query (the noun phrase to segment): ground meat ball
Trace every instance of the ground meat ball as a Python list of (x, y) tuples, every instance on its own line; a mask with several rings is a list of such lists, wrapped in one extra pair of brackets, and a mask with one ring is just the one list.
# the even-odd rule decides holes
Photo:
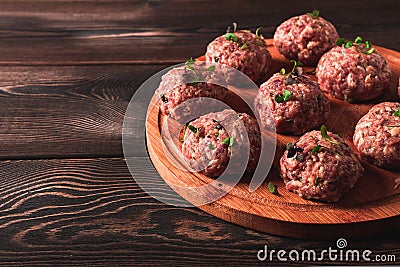
[(272, 57), (267, 49), (265, 41), (262, 36), (257, 36), (249, 31), (243, 30), (232, 33), (237, 37), (237, 41), (231, 39), (227, 40), (226, 35), (219, 36), (208, 45), (206, 55), (207, 62), (218, 63), (227, 65), (242, 72), (255, 82), (261, 82), (265, 80), (268, 69), (272, 61)]
[(348, 102), (369, 100), (381, 96), (385, 88), (389, 86), (390, 82), (391, 72), (390, 68), (385, 58), (375, 51), (370, 54), (365, 53), (366, 48), (364, 44), (355, 44), (349, 48), (336, 46), (328, 52), (322, 56), (318, 64), (316, 72), (321, 89), (329, 93), (336, 98), (343, 99)]
[(199, 105), (186, 105), (181, 108), (176, 109), (176, 107), (187, 100), (202, 97), (207, 97), (222, 100), (226, 97), (228, 90), (224, 87), (216, 84), (222, 84), (221, 80), (214, 84), (212, 79), (215, 75), (219, 80), (218, 73), (207, 71), (198, 71), (196, 75), (205, 75), (205, 77), (197, 77), (199, 79), (208, 81), (210, 82), (200, 82), (194, 83), (192, 82), (196, 77), (193, 76), (193, 72), (187, 69), (187, 66), (183, 66), (172, 69), (162, 76), (161, 82), (155, 94), (159, 100), (161, 113), (168, 116), (170, 113), (173, 118), (178, 119), (192, 113), (196, 113), (196, 107), (199, 111), (202, 106), (200, 102)]
[[(287, 189), (296, 193), (303, 198), (308, 199), (314, 199), (329, 202), (336, 202), (346, 193), (350, 191), (357, 181), (362, 175), (364, 170), (354, 151), (337, 135), (328, 132), (328, 136), (333, 140), (341, 143), (333, 144), (325, 140), (321, 135), (321, 131), (311, 131), (302, 136), (296, 143), (288, 146), (289, 150), (286, 151), (280, 160), (280, 174), (284, 181)], [(317, 152), (312, 150), (317, 146), (321, 146)]]
[(400, 168), (400, 103), (388, 102), (383, 102), (372, 107), (368, 113), (360, 119), (356, 126), (353, 138), (354, 145), (360, 153), (360, 157), (380, 167), (387, 168)]
[[(231, 110), (225, 110), (220, 112), (207, 114), (189, 123), (184, 133), (182, 148), (182, 154), (188, 161), (190, 165), (194, 170), (199, 171), (210, 177), (217, 177), (221, 175), (227, 167), (231, 154), (232, 147), (236, 146), (235, 151), (243, 151), (242, 146), (249, 146), (249, 158), (243, 158), (247, 164), (246, 171), (251, 172), (256, 168), (260, 154), (261, 144), (261, 136), (257, 121), (252, 117), (244, 113), (236, 113)], [(239, 132), (239, 126), (242, 122), (248, 134), (248, 139), (245, 138), (245, 132)], [(230, 137), (228, 131), (221, 124), (228, 125), (233, 130)], [(232, 170), (239, 173), (241, 170), (233, 166)], [(227, 138), (233, 138), (231, 147)], [(239, 157), (246, 155), (236, 155)]]
[(278, 51), (288, 59), (294, 59), (299, 61), (308, 66), (316, 65), (321, 56), (335, 45), (335, 41), (339, 38), (338, 34), (335, 28), (331, 23), (319, 16), (314, 18), (309, 14), (304, 14), (304, 15), (293, 17), (287, 20), (277, 27), (274, 36), (274, 44)]
[[(275, 123), (277, 133), (289, 133), (299, 135), (317, 127), (324, 123), (328, 116), (330, 107), (328, 98), (319, 88), (317, 83), (307, 76), (303, 75), (284, 75), (277, 73), (271, 77), (268, 81), (261, 85), (258, 95), (255, 100), (255, 109), (259, 112), (260, 118), (264, 128), (268, 128)], [(281, 103), (276, 102), (275, 96), (283, 93), (287, 89), (290, 93), (290, 99)]]

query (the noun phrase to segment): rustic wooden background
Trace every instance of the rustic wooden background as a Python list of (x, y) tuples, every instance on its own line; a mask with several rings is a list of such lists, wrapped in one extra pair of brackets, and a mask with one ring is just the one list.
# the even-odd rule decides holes
[[(7, 265), (16, 264), (52, 265), (60, 263), (68, 265), (215, 265), (269, 265), (257, 261), (256, 254), (265, 244), (276, 249), (324, 249), (335, 244), (336, 240), (314, 241), (289, 239), (252, 231), (217, 219), (195, 208), (178, 208), (160, 203), (143, 192), (133, 180), (124, 161), (121, 143), (122, 124), (125, 110), (135, 91), (144, 80), (163, 68), (203, 54), (206, 46), (214, 37), (224, 32), (228, 24), (236, 21), (241, 28), (255, 29), (261, 25), (264, 37), (271, 38), (276, 26), (288, 17), (320, 8), (322, 16), (335, 23), (341, 36), (351, 38), (359, 34), (373, 43), (395, 50), (400, 50), (398, 0), (340, 1), (178, 1), (70, 0), (36, 1), (22, 0), (2, 1), (0, 5), (0, 218), (0, 262)], [(359, 240), (348, 240), (349, 248), (370, 249), (376, 254), (394, 254), (400, 264), (400, 230), (388, 228), (388, 233)], [(152, 177), (146, 162), (147, 152), (139, 149), (133, 154), (141, 164), (137, 166), (139, 175)]]

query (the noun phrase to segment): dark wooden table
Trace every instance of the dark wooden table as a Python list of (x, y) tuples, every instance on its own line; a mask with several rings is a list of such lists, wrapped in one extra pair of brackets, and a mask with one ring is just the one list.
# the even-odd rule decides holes
[[(122, 150), (121, 136), (124, 114), (129, 101), (141, 83), (153, 74), (166, 67), (203, 54), (207, 43), (225, 31), (226, 26), (236, 21), (241, 28), (255, 29), (263, 25), (262, 35), (271, 39), (276, 26), (286, 18), (318, 8), (323, 16), (335, 24), (341, 36), (353, 39), (358, 34), (378, 45), (400, 51), (398, 0), (341, 1), (188, 1), (126, 1), (122, 0), (42, 1), (15, 0), (0, 2), (0, 167), (0, 262), (4, 264), (42, 265), (151, 265), (270, 265), (270, 262), (259, 262), (255, 254), (266, 245), (272, 249), (311, 249), (320, 250), (335, 246), (336, 240), (319, 241), (299, 240), (274, 236), (246, 229), (223, 221), (194, 208), (178, 208), (161, 203), (144, 193), (135, 182), (127, 168)], [(372, 250), (374, 254), (395, 255), (397, 261), (390, 264), (400, 263), (400, 232), (398, 227), (385, 234), (357, 240), (348, 239), (348, 248)], [(152, 177), (146, 162), (147, 152), (139, 149), (132, 155), (139, 162), (137, 175)]]

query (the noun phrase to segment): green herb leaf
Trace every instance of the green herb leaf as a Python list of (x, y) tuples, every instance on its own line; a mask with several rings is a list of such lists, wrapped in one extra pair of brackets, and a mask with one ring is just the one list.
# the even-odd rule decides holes
[(238, 42), (238, 37), (233, 33), (226, 33), (225, 36), (226, 40), (230, 41), (228, 40), (230, 40), (234, 42)]
[(291, 92), (285, 89), (283, 93), (283, 94), (276, 95), (275, 97), (275, 101), (278, 103), (282, 103), (289, 100), (291, 97)]
[(210, 145), (209, 143), (208, 148), (212, 150), (216, 148), (211, 144)]
[(361, 37), (359, 36), (357, 36), (354, 41), (356, 43), (361, 44), (363, 41)]
[(232, 145), (233, 147), (234, 142), (234, 138), (232, 137), (231, 136), (229, 143), (230, 148)]
[(315, 9), (310, 13), (307, 14), (311, 15), (312, 18), (315, 19), (319, 16), (319, 13), (320, 11), (316, 9)]
[(199, 130), (199, 129), (189, 124), (187, 127), (188, 127), (188, 129), (192, 131), (192, 132), (197, 134)]
[(207, 70), (208, 71), (213, 72), (215, 70), (215, 66), (213, 65), (212, 65), (208, 67)]
[(326, 126), (324, 125), (322, 125), (320, 130), (321, 134), (322, 137), (327, 141), (333, 144), (340, 144), (340, 142), (332, 140), (329, 136), (327, 132)]
[(161, 94), (160, 97), (162, 101), (162, 102), (167, 103), (168, 101), (167, 97), (163, 94)]
[(318, 152), (322, 146), (321, 145), (317, 145), (315, 146), (314, 146), (311, 152), (312, 154), (313, 152), (313, 154)]
[(369, 55), (373, 53), (374, 49), (373, 47), (371, 48), (363, 53), (365, 53), (365, 54)]
[(256, 29), (255, 33), (257, 37), (260, 37), (259, 32), (262, 27), (260, 27)]
[(234, 144), (234, 138), (232, 137), (229, 137), (225, 138), (222, 142), (222, 144), (227, 145), (230, 147)]
[(399, 117), (400, 117), (400, 107), (395, 111), (394, 110), (393, 115)]
[(196, 85), (199, 81), (199, 77), (196, 75), (191, 83), (191, 85)]
[(289, 100), (291, 96), (291, 92), (287, 90), (284, 90), (284, 101), (288, 101)]
[(276, 186), (270, 181), (267, 186), (268, 187), (268, 191), (272, 194), (278, 194), (278, 192)]
[(296, 159), (297, 161), (302, 162), (304, 161), (304, 154), (298, 153), (297, 152)]
[(289, 142), (286, 147), (286, 150), (290, 150), (294, 148), (295, 144), (296, 143), (290, 142)]
[(336, 41), (337, 46), (341, 46), (346, 43), (346, 40), (343, 38), (338, 38)]
[(371, 43), (368, 41), (365, 42), (365, 47), (368, 49), (372, 47)]
[(246, 43), (244, 43), (240, 48), (240, 50), (245, 50), (243, 49), (247, 48), (248, 44)]
[(195, 62), (192, 57), (186, 61), (185, 64), (187, 67), (189, 69), (193, 71), (194, 71), (193, 66), (192, 66)]
[(302, 65), (303, 64), (299, 61), (293, 60), (294, 59), (290, 60), (294, 65), (294, 68), (301, 67)]
[(345, 48), (349, 48), (353, 46), (353, 41), (347, 41), (344, 46)]
[(280, 71), (280, 74), (284, 75), (286, 72), (286, 71), (283, 67)]

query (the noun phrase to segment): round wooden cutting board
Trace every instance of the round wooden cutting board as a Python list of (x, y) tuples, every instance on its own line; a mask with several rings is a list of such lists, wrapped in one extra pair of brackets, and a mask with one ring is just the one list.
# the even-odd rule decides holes
[[(396, 189), (396, 183), (400, 178), (400, 171), (388, 171), (363, 162), (366, 172), (352, 190), (337, 203), (330, 204), (302, 199), (297, 195), (286, 190), (283, 181), (279, 176), (276, 163), (272, 168), (264, 182), (256, 191), (249, 192), (249, 177), (244, 177), (223, 197), (208, 204), (199, 206), (199, 208), (221, 219), (253, 229), (268, 233), (291, 237), (315, 239), (342, 237), (355, 237), (371, 235), (386, 230), (398, 231), (400, 220), (400, 187)], [(157, 170), (165, 181), (180, 195), (193, 204), (208, 198), (220, 190), (224, 190), (227, 185), (220, 183), (212, 190), (204, 190), (198, 189), (203, 185), (211, 183), (213, 179), (198, 173), (192, 173), (178, 168), (168, 160), (164, 152), (160, 131), (164, 118), (160, 115), (158, 107), (149, 111), (146, 123), (146, 134), (148, 150), (153, 163)], [(352, 146), (353, 131), (357, 122), (374, 104), (385, 101), (399, 101), (397, 90), (400, 71), (400, 53), (378, 46), (374, 46), (388, 61), (392, 70), (392, 77), (390, 87), (381, 98), (371, 102), (359, 104), (350, 104), (340, 100), (329, 97), (331, 104), (331, 117), (326, 123), (328, 129), (334, 132), (342, 133), (348, 144)], [(266, 42), (273, 58), (270, 74), (277, 72), (283, 67), (291, 68), (290, 63), (277, 53), (270, 39)], [(282, 154), (282, 146), (299, 138), (295, 136), (277, 134), (276, 161)], [(267, 185), (270, 180), (277, 186), (278, 195), (271, 194), (268, 190)], [(232, 107), (235, 108), (235, 100), (232, 96)], [(255, 96), (257, 92), (249, 92), (250, 96)], [(157, 99), (153, 98), (153, 104)]]

